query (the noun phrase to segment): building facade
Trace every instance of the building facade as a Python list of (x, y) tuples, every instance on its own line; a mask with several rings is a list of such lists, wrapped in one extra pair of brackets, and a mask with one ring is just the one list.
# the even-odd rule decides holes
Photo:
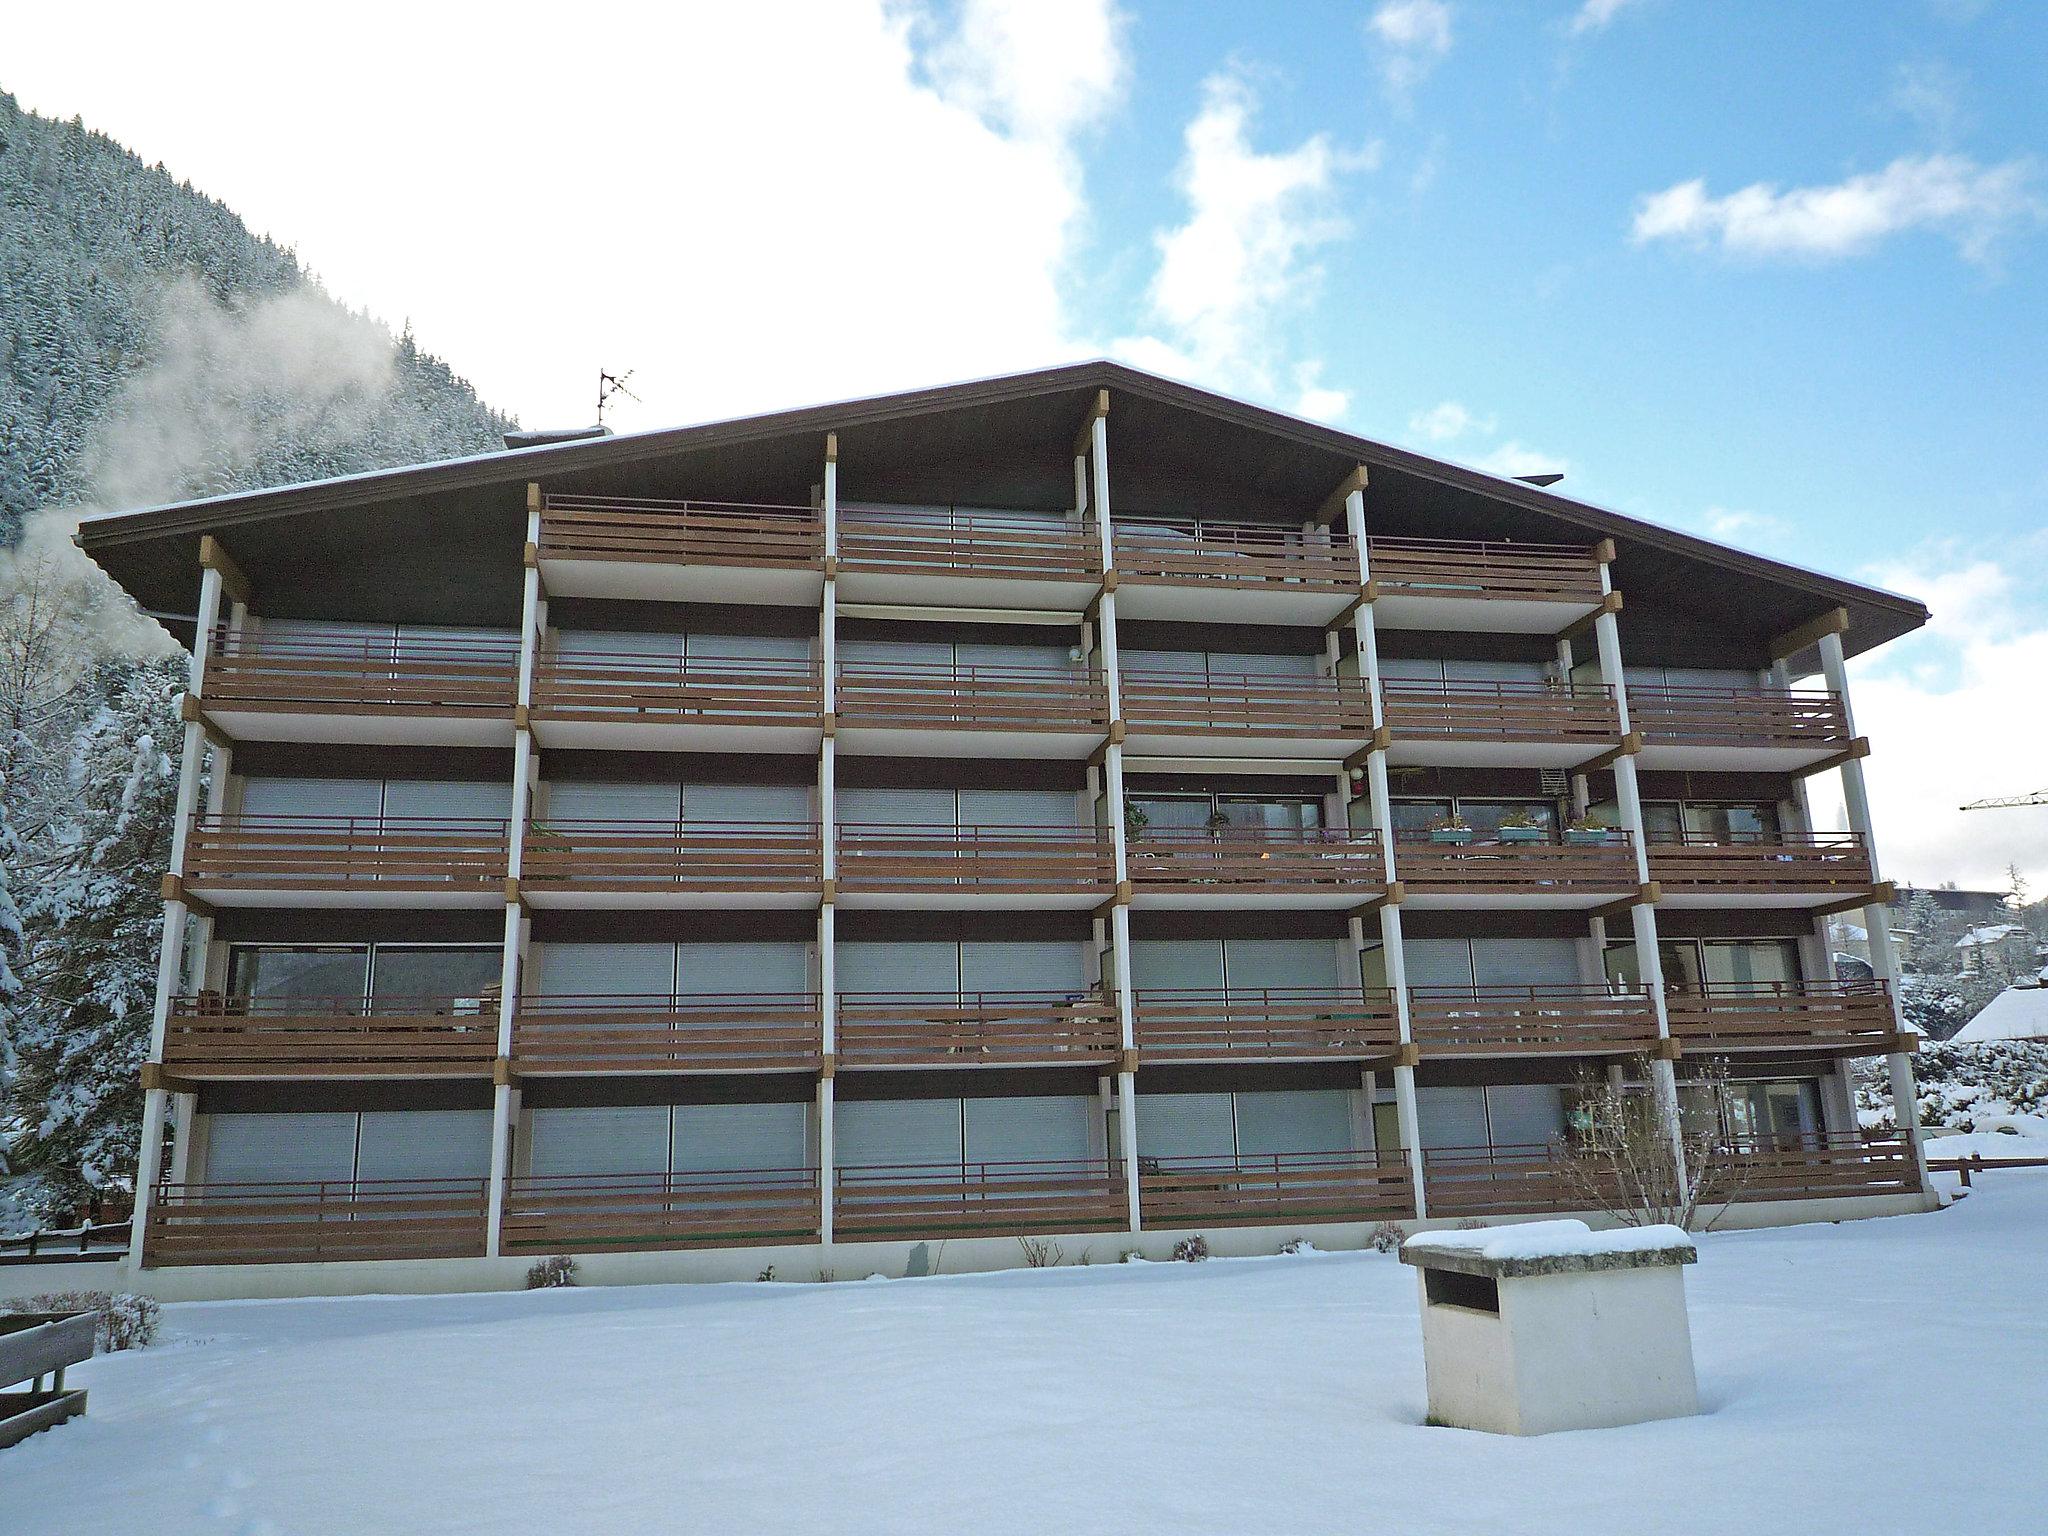
[[(1915, 1136), (1858, 1130), (1846, 1064), (1880, 1053), (1912, 1103), (1844, 658), (1925, 622), (1920, 605), (1101, 363), (675, 432), (552, 446), (88, 521), (80, 542), (151, 611), (191, 615), (192, 669), (132, 1259), (167, 1294), (508, 1284), (535, 1256), (574, 1253), (593, 1279), (910, 1271), (1161, 1250), (1194, 1231), (1226, 1250), (1361, 1242), (1371, 1225), (1564, 1210), (1577, 1100), (1608, 1081), (1720, 1126), (1744, 1221), (1912, 1208), (1930, 1199)], [(1873, 981), (1833, 979), (1825, 918), (1854, 909), (1875, 936)], [(1854, 831), (1814, 831), (1805, 780), (1839, 770)]]

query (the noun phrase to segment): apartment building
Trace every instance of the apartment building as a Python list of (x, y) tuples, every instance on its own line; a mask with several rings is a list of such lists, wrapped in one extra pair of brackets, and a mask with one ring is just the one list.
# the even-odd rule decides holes
[[(1858, 1130), (1847, 1063), (1878, 1054), (1913, 1102), (1844, 660), (1925, 623), (1920, 604), (1103, 362), (675, 431), (573, 442), (88, 520), (80, 543), (149, 610), (172, 615), (193, 647), (180, 805), (150, 1064), (134, 1260), (166, 1294), (511, 1284), (534, 1256), (575, 1253), (591, 1279), (915, 1271), (1021, 1262), (1026, 1237), (1102, 1261), (1200, 1231), (1226, 1252), (1359, 1243), (1371, 1224), (1564, 1210), (1578, 1097), (1604, 1079), (1716, 1122), (1740, 1169), (1738, 1221), (1915, 1209), (1930, 1200), (1916, 1136)], [(1875, 980), (1833, 979), (1825, 919), (1855, 910), (1874, 937)], [(1814, 829), (1807, 779), (1841, 772), (1853, 831)], [(1733, 1081), (1710, 1098), (1693, 1081), (1712, 1063)]]

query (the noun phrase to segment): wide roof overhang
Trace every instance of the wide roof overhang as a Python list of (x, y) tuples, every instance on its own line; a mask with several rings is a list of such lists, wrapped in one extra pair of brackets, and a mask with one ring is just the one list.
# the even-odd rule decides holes
[(508, 624), (516, 619), (527, 484), (539, 481), (549, 492), (805, 504), (821, 474), (824, 433), (838, 434), (844, 498), (1050, 508), (1072, 505), (1074, 438), (1101, 390), (1108, 390), (1112, 506), (1119, 513), (1296, 520), (1312, 515), (1354, 465), (1368, 468), (1368, 523), (1375, 535), (1614, 543), (1631, 659), (1679, 664), (1708, 652), (1755, 651), (1836, 606), (1848, 611), (1847, 651), (1864, 652), (1925, 624), (1929, 612), (1914, 599), (1767, 558), (1537, 488), (1101, 360), (1007, 376), (671, 429), (488, 454), (86, 518), (77, 541), (136, 601), (188, 638), (201, 535), (215, 534), (259, 586), (259, 611), (275, 615)]

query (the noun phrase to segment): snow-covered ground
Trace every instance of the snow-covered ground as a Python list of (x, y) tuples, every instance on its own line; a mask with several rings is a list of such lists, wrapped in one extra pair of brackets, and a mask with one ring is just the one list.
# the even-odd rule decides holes
[(461, 1297), (187, 1305), (167, 1308), (169, 1342), (85, 1366), (90, 1415), (0, 1454), (0, 1532), (56, 1532), (977, 1532), (1503, 1531), (1520, 1533), (2007, 1532), (2047, 1529), (2048, 1170), (1989, 1174), (1970, 1198), (1940, 1214), (1704, 1237), (1690, 1279), (1703, 1417), (1521, 1441), (1426, 1427), (1413, 1274), (1388, 1256), (1366, 1254), (1081, 1268), (931, 1280), (581, 1290)]

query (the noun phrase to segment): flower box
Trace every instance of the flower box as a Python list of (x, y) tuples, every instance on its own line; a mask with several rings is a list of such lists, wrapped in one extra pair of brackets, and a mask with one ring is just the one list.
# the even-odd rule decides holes
[(1474, 834), (1470, 827), (1441, 827), (1429, 829), (1428, 836), (1431, 843), (1442, 845), (1466, 845), (1472, 841)]
[(1539, 826), (1501, 826), (1497, 832), (1498, 841), (1505, 844), (1537, 844), (1547, 841), (1548, 833), (1546, 828)]
[(1610, 829), (1595, 827), (1593, 828), (1567, 828), (1564, 833), (1564, 841), (1569, 846), (1582, 847), (1606, 845), (1610, 840)]

